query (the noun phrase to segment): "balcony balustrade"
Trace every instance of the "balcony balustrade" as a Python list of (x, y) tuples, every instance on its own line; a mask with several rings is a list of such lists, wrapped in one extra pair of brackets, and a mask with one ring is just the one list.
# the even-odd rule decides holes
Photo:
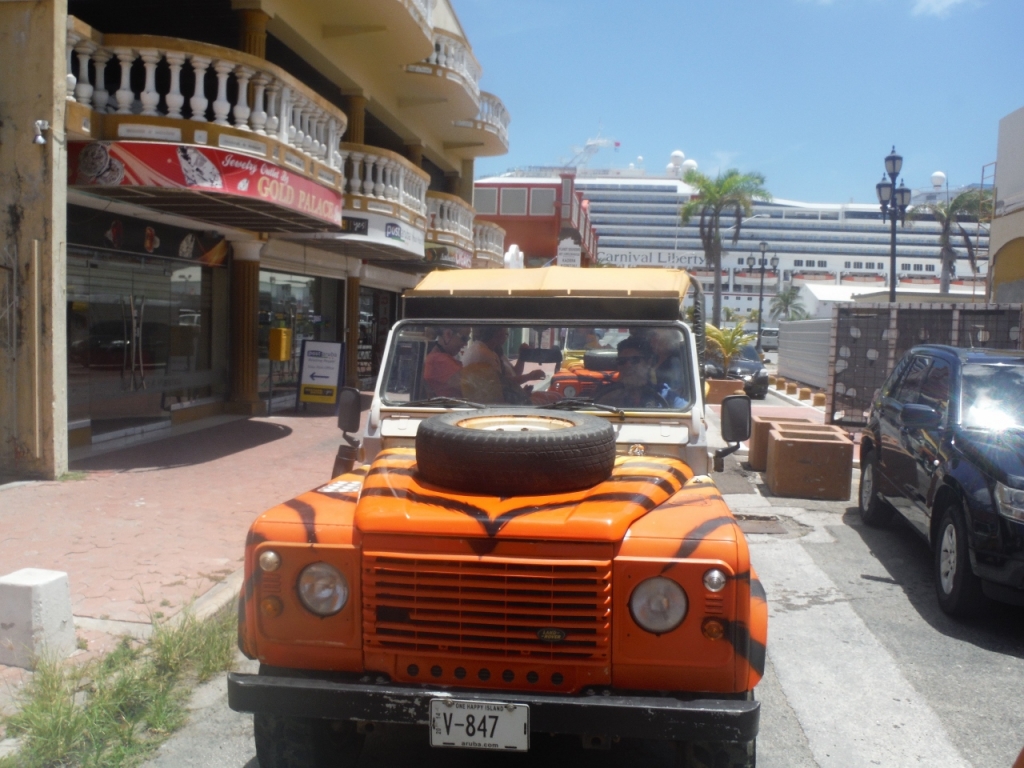
[(359, 144), (343, 143), (339, 147), (340, 165), (343, 175), (343, 190), (345, 194), (345, 208), (390, 214), (419, 225), (421, 231), (428, 211), (428, 195), (429, 175), (401, 156), (388, 150)]
[[(160, 119), (189, 128), (188, 134), (194, 136), (197, 126), (208, 124), (243, 136), (247, 134), (274, 139), (308, 158), (340, 171), (343, 160), (338, 147), (348, 122), (344, 112), (276, 65), (241, 52), (212, 45), (164, 37), (97, 33), (73, 18), (69, 20), (67, 40), (68, 100), (91, 108), (94, 112), (117, 117), (130, 115)], [(260, 154), (259, 147), (266, 145), (256, 141), (247, 149), (244, 141), (230, 146), (233, 150)], [(118, 133), (117, 137), (142, 138)]]
[(428, 28), (432, 26), (432, 16), (433, 0), (405, 0), (406, 5), (413, 14), (419, 16)]
[(484, 221), (475, 221), (473, 227), (474, 253), (474, 267), (481, 268), (500, 268), (504, 266), (504, 241), (506, 233), (504, 229), (493, 223)]
[(439, 30), (434, 30), (434, 52), (420, 65), (411, 65), (411, 71), (421, 72), (423, 67), (430, 66), (432, 75), (438, 68), (446, 75), (453, 74), (462, 80), (475, 100), (480, 98), (479, 82), (482, 72), (481, 68), (467, 44), (462, 40)]
[(470, 252), (474, 250), (474, 226), (475, 210), (467, 203), (457, 196), (433, 191), (428, 191), (426, 197), (428, 209), (427, 220), (427, 240), (434, 243), (453, 244)]

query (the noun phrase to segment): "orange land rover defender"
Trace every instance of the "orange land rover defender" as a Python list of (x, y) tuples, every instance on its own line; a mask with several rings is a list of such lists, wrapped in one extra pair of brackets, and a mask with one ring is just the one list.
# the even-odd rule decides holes
[[(578, 735), (586, 748), (607, 748), (621, 739), (661, 739), (676, 743), (680, 766), (753, 767), (760, 706), (752, 694), (764, 671), (768, 607), (743, 535), (710, 476), (698, 348), (704, 344), (679, 317), (690, 284), (685, 272), (655, 269), (550, 269), (433, 272), (405, 296), (404, 319), (392, 329), (382, 370), (361, 438), (342, 446), (334, 479), (259, 516), (248, 533), (239, 617), (239, 647), (262, 665), (257, 675), (229, 675), (230, 707), (254, 714), (256, 751), (261, 767), (355, 765), (365, 733), (377, 723), (417, 724), (434, 747), (527, 751), (532, 733)], [(615, 357), (617, 377), (586, 396), (567, 397), (551, 389), (568, 336), (594, 333)], [(722, 404), (722, 436), (733, 445), (750, 435), (750, 401), (735, 395)], [(359, 392), (343, 390), (338, 423), (347, 434), (360, 430)]]

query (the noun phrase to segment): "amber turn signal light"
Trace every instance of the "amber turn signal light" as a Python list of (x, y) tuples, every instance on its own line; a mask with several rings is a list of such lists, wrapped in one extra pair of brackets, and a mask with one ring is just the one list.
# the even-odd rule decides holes
[(275, 618), (281, 615), (283, 611), (283, 604), (280, 598), (273, 596), (262, 598), (260, 603), (261, 611), (264, 616), (268, 618)]
[(722, 622), (716, 619), (706, 619), (702, 625), (702, 632), (705, 637), (712, 640), (719, 640), (725, 635), (725, 628)]

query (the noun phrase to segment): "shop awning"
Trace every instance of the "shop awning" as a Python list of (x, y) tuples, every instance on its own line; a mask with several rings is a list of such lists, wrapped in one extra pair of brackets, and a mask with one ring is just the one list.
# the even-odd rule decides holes
[(336, 190), (308, 179), (291, 170), (260, 158), (211, 147), (151, 142), (69, 142), (68, 185), (88, 194), (142, 206), (153, 210), (223, 226), (271, 233), (341, 232), (343, 196)]

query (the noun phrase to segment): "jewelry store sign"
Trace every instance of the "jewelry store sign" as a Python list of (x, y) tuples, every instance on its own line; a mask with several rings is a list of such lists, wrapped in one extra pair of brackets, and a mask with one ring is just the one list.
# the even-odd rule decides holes
[(697, 251), (615, 248), (600, 248), (598, 254), (598, 263), (623, 267), (697, 268), (704, 266), (705, 260), (702, 252)]

